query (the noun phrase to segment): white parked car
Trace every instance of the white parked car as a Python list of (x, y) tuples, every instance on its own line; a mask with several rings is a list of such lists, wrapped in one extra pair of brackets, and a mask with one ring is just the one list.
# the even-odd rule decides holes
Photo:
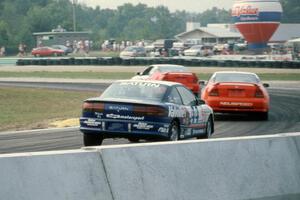
[(195, 45), (190, 48), (184, 51), (184, 55), (187, 56), (208, 56), (212, 55), (212, 46), (202, 45)]
[(146, 55), (146, 51), (144, 47), (134, 46), (128, 46), (130, 47), (126, 47), (120, 54), (120, 57), (145, 57)]

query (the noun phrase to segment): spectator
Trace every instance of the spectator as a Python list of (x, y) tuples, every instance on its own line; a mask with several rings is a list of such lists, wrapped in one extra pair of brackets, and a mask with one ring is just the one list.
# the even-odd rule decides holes
[(73, 42), (73, 53), (77, 53), (78, 52), (77, 41), (75, 39)]
[(94, 44), (92, 40), (90, 40), (89, 43), (89, 49), (92, 50), (93, 50), (94, 46)]
[(38, 41), (38, 43), (37, 47), (42, 47), (43, 45), (42, 46), (42, 41)]
[(117, 43), (115, 42), (113, 42), (113, 51), (117, 51)]
[(125, 46), (125, 41), (121, 41), (120, 50), (124, 50), (126, 45)]
[(0, 56), (5, 56), (5, 52), (6, 54), (5, 50), (6, 51), (4, 46), (3, 45), (0, 49)]
[(24, 55), (24, 47), (23, 43), (20, 43), (18, 48), (19, 52), (18, 55), (19, 57), (23, 57)]
[(27, 45), (25, 44), (23, 44), (24, 56), (26, 56), (27, 49)]
[(84, 43), (84, 49), (86, 56), (89, 52), (90, 48), (90, 41), (89, 40), (85, 40)]

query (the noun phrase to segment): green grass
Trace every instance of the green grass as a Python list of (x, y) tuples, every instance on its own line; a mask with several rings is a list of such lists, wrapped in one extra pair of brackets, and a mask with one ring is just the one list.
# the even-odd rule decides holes
[[(25, 77), (48, 78), (60, 78), (83, 79), (126, 79), (130, 78), (135, 75), (134, 74), (133, 72), (93, 72), (89, 71), (83, 72), (52, 72), (46, 71), (24, 72), (16, 72), (0, 71), (0, 77)], [(294, 81), (300, 81), (300, 73), (258, 73), (259, 77), (263, 80), (267, 81), (268, 80)], [(206, 80), (212, 75), (209, 73), (200, 73), (196, 75), (201, 79), (199, 80)]]
[(60, 90), (42, 89), (0, 87), (0, 131), (9, 130), (14, 130), (31, 129), (48, 127), (49, 123), (56, 120), (79, 117), (81, 113), (81, 109), (82, 101), (86, 98), (99, 95), (95, 92), (64, 91)]

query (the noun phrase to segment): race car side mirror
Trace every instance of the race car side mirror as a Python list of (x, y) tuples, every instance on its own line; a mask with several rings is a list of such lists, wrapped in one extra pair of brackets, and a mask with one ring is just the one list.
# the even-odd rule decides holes
[(197, 98), (197, 104), (199, 105), (201, 105), (205, 104), (205, 101), (199, 98)]
[(263, 83), (263, 86), (267, 88), (271, 86), (267, 83)]

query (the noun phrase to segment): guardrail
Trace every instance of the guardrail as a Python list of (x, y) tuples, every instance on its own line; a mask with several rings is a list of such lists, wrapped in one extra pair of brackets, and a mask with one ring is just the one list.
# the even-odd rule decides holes
[(62, 58), (26, 58), (17, 60), (16, 64), (21, 66), (26, 65), (99, 65), (103, 66), (107, 65), (110, 66), (114, 65), (135, 66), (139, 65), (164, 64), (175, 64), (188, 66), (192, 67), (197, 66), (230, 67), (247, 67), (270, 68), (283, 68), (300, 69), (300, 61), (281, 61), (245, 60), (224, 60), (202, 59), (180, 58), (126, 58), (126, 59), (118, 57), (103, 57), (99, 58), (95, 57), (71, 58), (66, 57)]
[(179, 142), (152, 143), (144, 144), (111, 146), (91, 147), (73, 151), (32, 153), (0, 155), (0, 193), (1, 199), (17, 200), (21, 199), (40, 200), (60, 200), (70, 199), (75, 200), (90, 199), (121, 200), (128, 199), (132, 200), (175, 199), (204, 200), (237, 200), (241, 199), (264, 200), (279, 200), (283, 199), (300, 200), (300, 133), (293, 133), (268, 136), (202, 140), (191, 140)]
[(1, 58), (0, 56), (0, 65), (16, 65), (18, 58), (7, 58), (3, 57)]

